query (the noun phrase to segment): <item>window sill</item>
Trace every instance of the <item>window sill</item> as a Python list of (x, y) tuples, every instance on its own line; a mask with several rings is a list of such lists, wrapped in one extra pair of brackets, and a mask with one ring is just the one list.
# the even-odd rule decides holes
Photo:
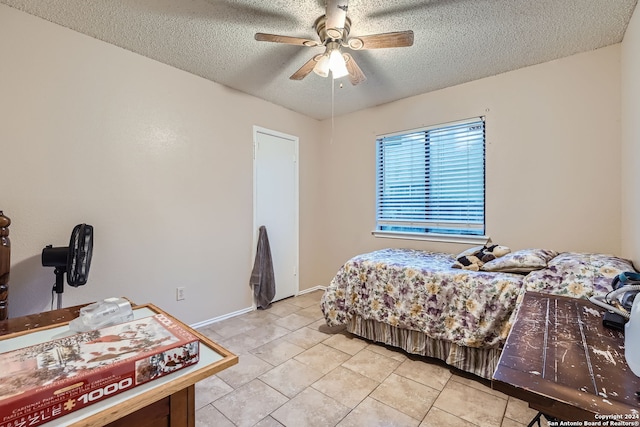
[(415, 233), (401, 232), (379, 231), (375, 230), (371, 232), (374, 237), (383, 238), (388, 238), (412, 240), (418, 240), (450, 243), (473, 244), (485, 244), (489, 240), (489, 236), (481, 236), (453, 235), (429, 233)]

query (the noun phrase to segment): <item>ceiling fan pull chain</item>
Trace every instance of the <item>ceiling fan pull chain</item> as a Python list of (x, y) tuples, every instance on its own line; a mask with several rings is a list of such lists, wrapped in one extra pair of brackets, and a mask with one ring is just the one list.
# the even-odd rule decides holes
[(330, 144), (333, 144), (334, 130), (334, 107), (335, 87), (335, 79), (332, 78), (331, 81), (331, 135)]

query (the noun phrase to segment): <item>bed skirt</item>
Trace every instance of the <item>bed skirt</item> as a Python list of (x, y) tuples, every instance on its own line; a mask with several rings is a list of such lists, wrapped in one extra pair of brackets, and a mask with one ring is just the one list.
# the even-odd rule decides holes
[(477, 348), (465, 347), (446, 341), (429, 338), (423, 332), (399, 328), (370, 319), (364, 319), (354, 315), (347, 324), (347, 330), (351, 333), (373, 341), (400, 348), (409, 353), (421, 355), (439, 359), (454, 367), (487, 379), (491, 379), (499, 360), (501, 349), (497, 348)]

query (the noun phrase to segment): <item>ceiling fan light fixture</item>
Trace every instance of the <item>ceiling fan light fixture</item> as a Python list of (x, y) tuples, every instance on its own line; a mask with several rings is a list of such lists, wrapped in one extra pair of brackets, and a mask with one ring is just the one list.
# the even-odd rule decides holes
[(414, 35), (412, 30), (373, 34), (357, 37), (350, 36), (351, 24), (351, 19), (347, 16), (349, 0), (322, 0), (325, 4), (325, 14), (317, 18), (313, 26), (317, 34), (319, 41), (297, 37), (262, 33), (256, 33), (254, 37), (258, 41), (262, 41), (309, 47), (325, 47), (324, 53), (312, 57), (290, 76), (289, 79), (298, 81), (303, 79), (313, 71), (321, 77), (327, 77), (331, 72), (333, 80), (347, 76), (352, 85), (358, 85), (367, 79), (364, 73), (350, 54), (341, 52), (344, 47), (355, 51), (363, 50), (404, 47), (412, 46), (414, 41)]
[(330, 69), (329, 61), (329, 57), (326, 55), (322, 55), (318, 60), (316, 64), (313, 69), (314, 72), (321, 77), (328, 77)]
[(341, 78), (349, 74), (346, 66), (346, 62), (342, 54), (339, 49), (335, 49), (330, 52), (329, 58), (329, 67), (331, 71), (333, 79)]

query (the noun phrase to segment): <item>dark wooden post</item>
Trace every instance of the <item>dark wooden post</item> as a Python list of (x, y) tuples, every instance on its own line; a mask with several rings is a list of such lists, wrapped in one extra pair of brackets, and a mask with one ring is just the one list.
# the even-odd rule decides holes
[(0, 209), (0, 320), (4, 320), (8, 318), (8, 301), (10, 262), (10, 251), (11, 253), (9, 234), (9, 227), (11, 220), (3, 214), (3, 213)]

